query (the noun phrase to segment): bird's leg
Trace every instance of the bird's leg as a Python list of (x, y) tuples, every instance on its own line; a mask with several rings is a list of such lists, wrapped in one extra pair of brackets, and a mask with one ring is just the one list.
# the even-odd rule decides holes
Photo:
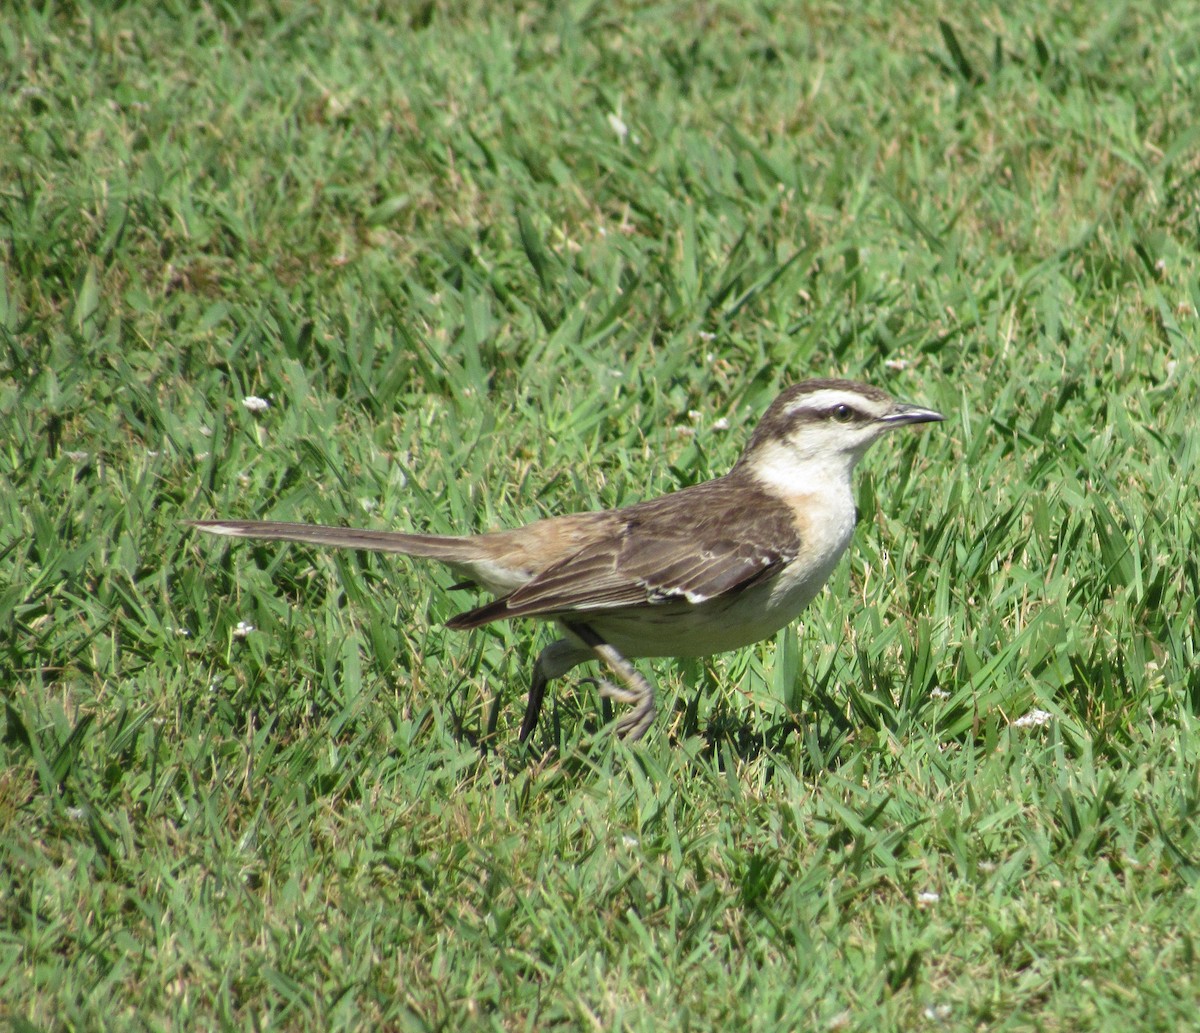
[(590, 679), (597, 684), (601, 696), (637, 708), (617, 722), (616, 732), (630, 742), (638, 741), (653, 723), (656, 713), (653, 685), (616, 649), (600, 637), (588, 624), (573, 623), (568, 626), (571, 632), (588, 645), (596, 656), (604, 662), (623, 684), (619, 686), (602, 679)]
[(549, 681), (540, 658), (534, 667), (529, 695), (525, 712), (521, 725), (519, 735), (519, 742), (525, 742), (536, 726), (542, 706), (546, 687)]
[(561, 676), (592, 657), (591, 649), (567, 638), (555, 641), (542, 650), (534, 665), (529, 696), (519, 735), (520, 742), (525, 742), (538, 723), (547, 685), (550, 681)]

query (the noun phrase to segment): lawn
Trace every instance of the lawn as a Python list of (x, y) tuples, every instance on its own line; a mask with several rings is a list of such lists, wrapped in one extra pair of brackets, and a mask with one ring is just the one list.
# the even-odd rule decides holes
[[(1174, 1030), (1192, 1027), (1200, 1005), (1200, 732), (1197, 310), (1200, 306), (1200, 7), (1152, 3), (990, 6), (856, 3), (204, 3), (16, 5), (0, 27), (0, 1015), (16, 1030)], [(187, 518), (261, 517), (452, 533), (516, 525), (548, 514), (616, 506), (725, 473), (777, 390), (807, 376), (851, 376), (947, 414), (947, 422), (888, 437), (858, 469), (856, 539), (821, 596), (774, 640), (714, 659), (641, 662), (659, 687), (660, 720), (638, 745), (614, 741), (586, 668), (556, 684), (531, 742), (516, 739), (532, 660), (551, 633), (525, 622), (454, 634), (443, 623), (476, 600), (443, 569), (391, 557), (200, 537)]]

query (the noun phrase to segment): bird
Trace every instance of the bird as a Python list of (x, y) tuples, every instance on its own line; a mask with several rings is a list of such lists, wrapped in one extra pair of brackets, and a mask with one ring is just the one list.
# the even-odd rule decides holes
[(189, 520), (187, 524), (209, 534), (399, 554), (441, 562), (460, 578), (494, 597), (449, 619), (447, 628), (464, 631), (504, 619), (527, 618), (553, 622), (562, 634), (537, 655), (519, 739), (523, 743), (536, 727), (548, 684), (588, 660), (600, 660), (617, 682), (592, 678), (602, 696), (632, 708), (617, 720), (615, 731), (630, 743), (639, 740), (656, 720), (655, 688), (630, 660), (661, 657), (702, 657), (738, 649), (769, 637), (794, 620), (822, 588), (849, 545), (857, 519), (851, 473), (871, 445), (891, 429), (944, 420), (934, 409), (898, 401), (877, 387), (848, 379), (807, 379), (785, 388), (767, 408), (731, 469), (722, 476), (620, 508), (551, 516), (514, 529), (454, 536), (253, 520)]

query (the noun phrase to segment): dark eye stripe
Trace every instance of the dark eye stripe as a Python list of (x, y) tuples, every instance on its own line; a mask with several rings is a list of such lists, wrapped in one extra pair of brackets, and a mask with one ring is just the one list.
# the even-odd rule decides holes
[[(836, 420), (838, 410), (844, 408), (840, 403), (836, 405), (819, 407), (800, 406), (795, 408), (786, 414), (786, 420), (790, 423), (818, 423)], [(852, 418), (857, 419), (861, 418), (860, 414), (855, 410), (847, 406), (846, 409), (852, 414)]]
[(875, 417), (858, 406), (851, 399), (841, 400), (827, 398), (819, 402), (813, 398), (802, 399), (792, 403), (784, 412), (783, 417), (789, 424), (832, 423), (848, 426), (870, 423)]

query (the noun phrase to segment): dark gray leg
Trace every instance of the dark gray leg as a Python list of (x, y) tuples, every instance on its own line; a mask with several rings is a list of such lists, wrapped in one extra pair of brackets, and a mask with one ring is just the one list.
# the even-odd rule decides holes
[(525, 742), (536, 726), (543, 703), (545, 691), (548, 681), (540, 663), (535, 663), (527, 704), (519, 734), (519, 742)]
[(520, 741), (524, 742), (533, 731), (538, 722), (547, 686), (550, 681), (565, 674), (579, 664), (592, 658), (592, 650), (565, 638), (553, 642), (540, 653), (534, 666), (528, 700), (519, 735)]

